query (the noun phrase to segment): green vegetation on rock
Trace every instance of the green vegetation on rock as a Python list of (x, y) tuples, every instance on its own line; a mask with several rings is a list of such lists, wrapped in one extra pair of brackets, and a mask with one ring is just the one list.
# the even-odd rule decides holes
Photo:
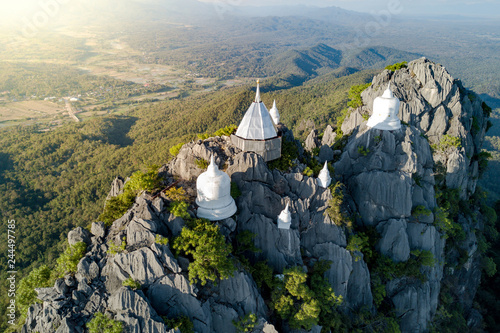
[(42, 265), (42, 266), (31, 271), (27, 276), (20, 280), (17, 290), (16, 295), (16, 304), (18, 311), (21, 315), (22, 318), (25, 318), (29, 307), (36, 302), (42, 302), (37, 299), (37, 294), (35, 288), (49, 287), (54, 284), (54, 280), (55, 279), (51, 278), (52, 270), (46, 265)]
[(256, 327), (257, 321), (257, 316), (253, 313), (248, 313), (248, 314), (242, 317), (241, 317), (237, 320), (233, 320), (233, 323), (236, 329), (236, 332), (241, 333), (249, 332), (253, 332), (255, 325)]
[(122, 282), (122, 286), (130, 287), (131, 288), (135, 290), (140, 289), (141, 289), (141, 284), (133, 279), (133, 278), (130, 277), (123, 281)]
[(319, 324), (325, 327), (337, 326), (340, 317), (334, 309), (342, 303), (342, 296), (336, 296), (327, 280), (322, 276), (330, 265), (318, 264), (316, 271), (310, 277), (299, 267), (285, 268), (283, 281), (276, 277), (272, 297), (272, 307), (280, 317), (288, 321), (291, 328), (309, 330), (314, 326)]
[(122, 240), (121, 245), (119, 246), (116, 245), (114, 241), (110, 241), (108, 245), (108, 253), (111, 255), (115, 255), (124, 251), (125, 251), (127, 245), (126, 238), (127, 237), (123, 237)]
[(226, 243), (225, 238), (220, 232), (218, 226), (205, 219), (197, 219), (188, 222), (188, 225), (182, 229), (180, 236), (174, 239), (173, 247), (178, 253), (182, 252), (190, 256), (193, 260), (189, 265), (189, 280), (193, 283), (200, 282), (203, 286), (209, 281), (216, 282), (221, 279), (225, 279), (233, 275), (236, 268), (230, 256), (232, 251), (232, 246)]
[(432, 144), (431, 147), (434, 151), (443, 151), (443, 152), (449, 149), (449, 148), (453, 148), (460, 149), (462, 146), (461, 139), (458, 137), (454, 137), (450, 135), (446, 134), (441, 139), (438, 144)]
[(133, 173), (128, 182), (126, 182), (123, 189), (123, 193), (111, 198), (107, 201), (104, 209), (102, 213), (99, 217), (99, 220), (103, 221), (109, 227), (114, 221), (120, 217), (131, 207), (135, 200), (137, 194), (142, 191), (153, 191), (160, 185), (160, 178), (157, 172), (158, 167), (154, 165), (148, 167), (148, 170), (144, 172), (140, 171)]
[(170, 318), (163, 316), (162, 318), (165, 324), (171, 329), (178, 330), (182, 333), (194, 333), (194, 326), (192, 321), (186, 316), (180, 316), (176, 318)]
[(361, 97), (361, 93), (369, 87), (371, 86), (371, 83), (367, 83), (365, 84), (352, 86), (349, 91), (348, 93), (349, 101), (347, 105), (352, 108), (356, 108), (364, 105)]
[(68, 246), (61, 256), (57, 259), (57, 263), (55, 271), (57, 272), (57, 277), (61, 277), (68, 273), (75, 273), (77, 269), (77, 266), (80, 260), (84, 256), (86, 252), (87, 246), (84, 242), (77, 242), (76, 244)]
[(385, 67), (386, 70), (389, 70), (393, 72), (397, 70), (399, 70), (403, 68), (407, 68), (407, 61), (405, 61), (391, 65)]
[(123, 323), (119, 321), (109, 318), (101, 312), (96, 312), (94, 316), (91, 321), (86, 324), (89, 333), (119, 333), (123, 332)]

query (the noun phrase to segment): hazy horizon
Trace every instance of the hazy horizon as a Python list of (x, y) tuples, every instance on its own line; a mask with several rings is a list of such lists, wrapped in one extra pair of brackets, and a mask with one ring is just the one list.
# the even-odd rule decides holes
[(408, 16), (449, 16), (482, 17), (500, 17), (500, 2), (492, 0), (425, 0), (416, 2), (407, 0), (311, 0), (307, 1), (303, 0), (198, 0), (202, 2), (219, 4), (233, 6), (295, 6), (300, 5), (309, 6), (324, 7), (335, 6), (343, 9), (373, 14), (385, 9), (393, 7), (401, 8), (401, 15)]
[[(292, 8), (299, 5), (311, 7), (326, 7), (333, 6), (348, 10), (378, 15), (386, 11), (402, 16), (413, 16), (440, 17), (452, 16), (495, 18), (500, 17), (500, 2), (491, 0), (425, 0), (417, 2), (406, 0), (314, 0), (307, 1), (303, 0), (175, 0), (128, 0), (137, 4), (157, 4), (167, 7), (180, 8), (184, 7), (189, 17), (189, 12), (197, 2), (207, 5), (212, 4), (215, 8), (223, 6), (238, 9), (242, 7), (263, 7), (287, 6)], [(21, 21), (24, 17), (31, 17), (45, 8), (45, 12), (62, 9), (69, 9), (73, 6), (91, 9), (95, 6), (101, 6), (105, 4), (112, 9), (114, 4), (118, 7), (126, 7), (128, 2), (121, 0), (109, 0), (105, 1), (89, 0), (25, 0), (17, 2), (1, 3), (0, 8), (0, 16), (4, 23)], [(263, 9), (262, 15), (281, 15), (279, 10), (269, 8), (268, 10)]]

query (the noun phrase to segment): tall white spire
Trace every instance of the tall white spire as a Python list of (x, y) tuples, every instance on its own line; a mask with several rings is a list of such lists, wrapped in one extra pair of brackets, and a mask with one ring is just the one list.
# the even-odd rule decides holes
[(276, 100), (273, 101), (273, 106), (269, 112), (271, 117), (272, 118), (275, 125), (279, 125), (278, 124), (280, 121), (280, 117), (276, 104)]
[(217, 164), (215, 163), (215, 159), (213, 154), (212, 153), (209, 166), (207, 168), (207, 173), (211, 175), (211, 176), (215, 176), (219, 170)]
[(257, 84), (256, 95), (255, 101), (256, 103), (260, 103), (261, 102), (260, 89), (260, 85), (259, 87), (260, 81), (261, 80), (257, 80)]
[(287, 230), (290, 229), (292, 219), (291, 214), (289, 208), (289, 204), (288, 202), (285, 208), (280, 214), (278, 217), (278, 228)]
[(326, 189), (331, 183), (331, 178), (330, 173), (328, 169), (328, 163), (326, 160), (323, 168), (320, 172), (318, 176), (317, 181), (318, 186), (319, 186)]

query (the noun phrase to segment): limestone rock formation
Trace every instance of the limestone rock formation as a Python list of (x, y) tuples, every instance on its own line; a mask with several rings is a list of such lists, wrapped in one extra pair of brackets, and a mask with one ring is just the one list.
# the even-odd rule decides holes
[[(342, 125), (346, 144), (335, 160), (333, 182), (341, 182), (342, 203), (338, 204), (338, 193), (318, 185), (315, 178), (301, 174), (306, 165), (299, 165), (291, 172), (272, 171), (260, 155), (235, 148), (229, 137), (217, 137), (184, 144), (177, 156), (160, 170), (167, 186), (177, 180), (191, 197), (195, 196), (195, 179), (205, 170), (199, 169), (199, 159), (209, 160), (213, 155), (217, 165), (227, 173), (240, 193), (235, 200), (238, 209), (235, 217), (215, 222), (228, 243), (236, 244), (238, 235), (244, 231), (254, 233), (253, 243), (261, 252), (246, 254), (250, 265), (265, 260), (276, 275), (291, 267), (298, 266), (310, 272), (315, 262), (326, 261), (331, 263), (324, 276), (337, 294), (343, 297), (342, 314), (354, 316), (361, 308), (375, 314), (381, 286), (373, 279), (371, 256), (352, 247), (352, 243), (359, 230), (370, 230), (378, 236), (371, 250), (398, 265), (410, 263), (418, 253), (430, 253), (436, 262), (430, 266), (418, 266), (413, 276), (392, 274), (383, 287), (387, 303), (394, 304), (394, 311), (403, 332), (425, 332), (438, 307), (439, 295), (443, 285), (451, 285), (467, 314), (470, 323), (480, 323), (480, 315), (471, 307), (480, 279), (480, 260), (475, 229), (482, 224), (480, 213), (476, 222), (469, 217), (458, 213), (457, 222), (465, 230), (463, 243), (445, 253), (446, 240), (437, 220), (439, 212), (436, 192), (443, 188), (457, 189), (461, 198), (467, 200), (475, 190), (478, 173), (477, 155), (484, 139), (487, 118), (479, 98), (469, 93), (440, 66), (425, 59), (418, 59), (397, 72), (384, 71), (373, 79), (372, 86), (362, 93), (365, 105), (351, 112)], [(93, 223), (89, 232), (81, 228), (71, 231), (68, 237), (70, 244), (82, 241), (88, 244), (87, 252), (78, 265), (76, 273), (57, 280), (53, 287), (37, 289), (38, 297), (42, 302), (30, 307), (22, 332), (85, 332), (85, 326), (96, 312), (102, 312), (111, 318), (122, 321), (127, 332), (165, 332), (169, 329), (162, 318), (185, 316), (191, 320), (196, 332), (236, 332), (233, 322), (253, 312), (257, 318), (253, 332), (292, 332), (287, 323), (277, 328), (272, 325), (274, 320), (251, 274), (239, 263), (233, 277), (205, 285), (190, 282), (188, 272), (192, 258), (173, 255), (171, 241), (180, 234), (187, 221), (169, 212), (170, 200), (160, 193), (155, 197), (143, 192), (128, 211), (107, 229), (101, 221)], [(371, 111), (373, 100), (386, 88), (389, 81), (396, 97), (402, 101), (399, 116), (403, 123), (401, 129), (394, 131), (372, 129), (366, 126), (365, 118)], [(305, 143), (306, 150), (320, 149), (320, 160), (333, 160), (331, 146), (337, 139), (332, 127), (328, 126), (320, 143), (316, 130), (312, 131)], [(290, 229), (278, 229), (277, 218), (288, 203), (291, 218)], [(457, 260), (464, 251), (469, 259), (460, 267), (444, 270), (445, 261)], [(119, 194), (123, 187), (124, 179), (118, 178), (113, 181), (110, 197)], [(294, 142), (293, 134), (280, 123), (279, 130), (287, 141)], [(142, 287), (136, 290), (123, 284), (132, 279)], [(187, 214), (195, 216), (195, 205), (190, 205)], [(332, 204), (340, 211), (341, 219), (332, 212)], [(322, 331), (316, 325), (311, 332)], [(168, 237), (168, 242), (157, 241)]]

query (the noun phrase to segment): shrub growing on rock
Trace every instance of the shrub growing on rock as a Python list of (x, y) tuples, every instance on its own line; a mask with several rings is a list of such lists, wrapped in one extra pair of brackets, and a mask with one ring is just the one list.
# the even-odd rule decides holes
[(87, 246), (84, 242), (79, 242), (75, 244), (68, 246), (61, 256), (57, 260), (57, 265), (55, 270), (58, 277), (62, 276), (66, 273), (72, 273), (76, 272), (78, 264), (81, 258), (85, 255)]
[(123, 332), (123, 323), (112, 319), (107, 317), (101, 312), (97, 312), (91, 321), (86, 324), (89, 333), (119, 333)]
[(37, 288), (48, 287), (52, 285), (54, 281), (51, 278), (51, 270), (47, 265), (43, 265), (31, 271), (27, 276), (20, 280), (16, 294), (16, 303), (18, 311), (22, 316), (25, 316), (27, 312), (30, 305), (36, 302), (40, 302), (37, 298), (37, 292), (33, 289)]
[(389, 70), (393, 72), (397, 70), (399, 70), (403, 68), (407, 68), (407, 61), (403, 61), (403, 62), (392, 64), (394, 65), (390, 65), (384, 68), (387, 70)]
[(204, 219), (198, 219), (188, 222), (187, 226), (183, 228), (180, 235), (173, 241), (173, 248), (178, 252), (182, 252), (192, 257), (193, 261), (189, 265), (189, 278), (192, 283), (199, 282), (204, 285), (209, 281), (215, 282), (220, 279), (225, 279), (234, 275), (235, 267), (230, 257), (233, 247), (225, 242), (225, 237), (219, 232), (219, 227)]

